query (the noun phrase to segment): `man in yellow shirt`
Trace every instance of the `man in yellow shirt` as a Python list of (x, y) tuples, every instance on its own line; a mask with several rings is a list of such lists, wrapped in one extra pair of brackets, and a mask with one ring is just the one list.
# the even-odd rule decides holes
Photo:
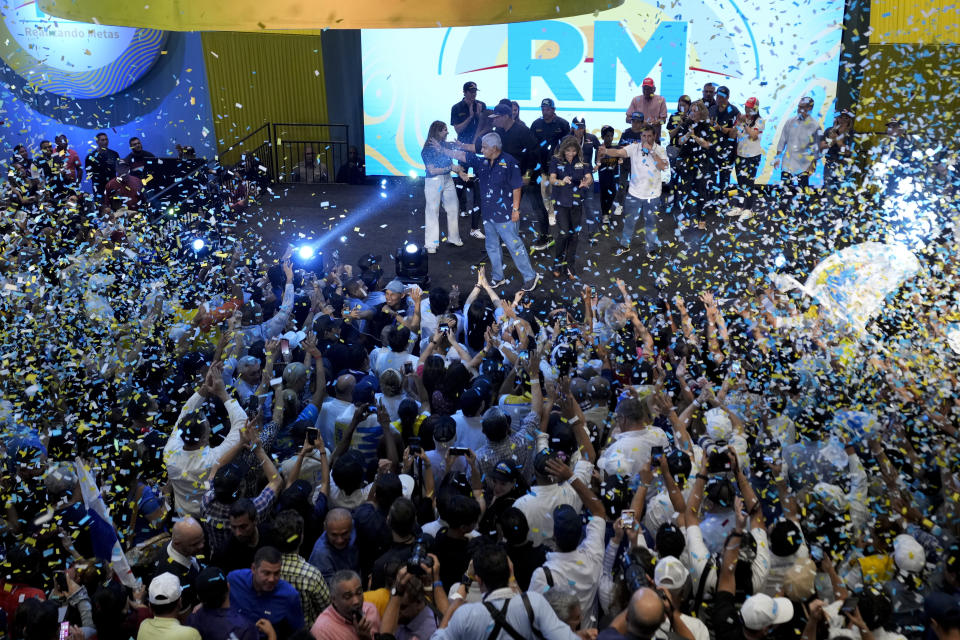
[(178, 619), (180, 605), (181, 587), (179, 579), (173, 573), (165, 572), (155, 577), (150, 583), (148, 590), (149, 604), (155, 618), (144, 620), (139, 629), (137, 640), (201, 640), (200, 633), (196, 629), (182, 625)]

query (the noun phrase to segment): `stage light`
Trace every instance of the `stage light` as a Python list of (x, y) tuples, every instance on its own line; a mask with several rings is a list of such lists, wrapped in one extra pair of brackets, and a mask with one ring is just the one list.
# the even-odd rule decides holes
[(341, 243), (346, 243), (347, 239), (348, 238), (344, 235), (343, 235), (339, 237)]
[(201, 238), (196, 238), (192, 241), (191, 246), (195, 252), (200, 252), (205, 246), (205, 241)]
[(412, 179), (416, 179), (418, 176), (417, 172), (415, 170), (411, 169), (408, 173), (409, 177)]
[(387, 198), (387, 196), (386, 192), (381, 191), (380, 193), (380, 197), (383, 198)]
[(415, 284), (425, 289), (429, 287), (429, 270), (428, 257), (424, 248), (414, 243), (407, 243), (396, 250), (396, 274), (398, 279), (405, 284)]
[(386, 188), (387, 184), (387, 180), (386, 179), (382, 179), (381, 182), (381, 188)]
[(323, 272), (324, 258), (322, 252), (317, 250), (318, 242), (314, 240), (309, 240), (295, 249), (293, 256), (293, 261), (295, 266), (305, 271), (319, 274)]
[(315, 254), (314, 248), (308, 245), (303, 245), (298, 250), (298, 255), (301, 260), (310, 260)]

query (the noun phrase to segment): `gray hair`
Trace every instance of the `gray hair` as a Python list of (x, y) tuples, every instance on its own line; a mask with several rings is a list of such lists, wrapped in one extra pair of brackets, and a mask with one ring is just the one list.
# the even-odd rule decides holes
[(488, 147), (502, 149), (502, 142), (501, 138), (498, 134), (494, 132), (490, 132), (481, 138), (481, 144)]
[(238, 368), (241, 367), (255, 366), (259, 368), (261, 364), (259, 359), (253, 356), (248, 355), (241, 357), (238, 361)]
[(570, 617), (573, 610), (580, 605), (579, 599), (569, 588), (562, 586), (554, 586), (542, 594), (552, 609), (560, 620), (565, 621)]
[(339, 593), (339, 587), (342, 583), (356, 580), (360, 581), (360, 577), (357, 572), (350, 570), (339, 570), (331, 578), (328, 585), (331, 593)]

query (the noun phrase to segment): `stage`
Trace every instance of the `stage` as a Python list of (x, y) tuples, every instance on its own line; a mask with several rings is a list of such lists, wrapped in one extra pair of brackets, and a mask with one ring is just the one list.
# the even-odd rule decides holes
[[(590, 244), (593, 227), (581, 233), (578, 251), (577, 281), (553, 278), (551, 271), (553, 248), (530, 254), (535, 269), (544, 275), (537, 294), (565, 300), (578, 297), (584, 284), (596, 287), (599, 294), (616, 295), (615, 279), (623, 278), (632, 293), (641, 298), (682, 295), (689, 305), (704, 291), (712, 291), (718, 299), (735, 299), (748, 284), (760, 282), (774, 268), (802, 279), (813, 265), (832, 251), (857, 241), (841, 220), (830, 220), (816, 197), (783, 199), (772, 188), (766, 201), (751, 218), (708, 216), (705, 231), (692, 224), (678, 234), (678, 225), (671, 215), (661, 216), (658, 231), (663, 248), (653, 257), (644, 257), (641, 225), (634, 237), (632, 252), (615, 258), (616, 240), (623, 219), (613, 215), (614, 231), (598, 235), (596, 243)], [(281, 253), (288, 243), (297, 246), (311, 240), (327, 256), (338, 250), (342, 263), (355, 265), (360, 255), (379, 254), (387, 279), (395, 275), (394, 254), (407, 241), (423, 245), (423, 179), (392, 178), (373, 186), (323, 185), (272, 186), (260, 199), (261, 203), (246, 214), (248, 220), (237, 227), (243, 236), (248, 232), (261, 236), (265, 257), (273, 258)], [(459, 217), (463, 248), (441, 243), (436, 254), (428, 255), (431, 283), (448, 288), (455, 283), (466, 293), (476, 281), (476, 267), (486, 261), (483, 241), (470, 237), (470, 217)], [(522, 280), (505, 251), (506, 292), (516, 291)], [(534, 236), (531, 213), (524, 207), (521, 212), (521, 230), (529, 252)], [(441, 210), (441, 239), (446, 237), (445, 213)]]

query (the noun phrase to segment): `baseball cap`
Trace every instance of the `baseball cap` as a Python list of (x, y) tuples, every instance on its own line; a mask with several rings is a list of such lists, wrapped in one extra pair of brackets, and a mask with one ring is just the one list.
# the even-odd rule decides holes
[(799, 100), (799, 106), (806, 106), (813, 107), (814, 103), (813, 97), (805, 96)]
[(176, 601), (180, 598), (182, 590), (179, 578), (175, 575), (169, 572), (165, 572), (155, 577), (150, 583), (148, 588), (149, 602), (157, 605), (168, 604)]
[(924, 604), (924, 610), (927, 616), (938, 623), (941, 627), (951, 624), (957, 624), (960, 620), (960, 595), (950, 594), (940, 591), (929, 594), (925, 599)]
[(555, 108), (555, 104), (552, 98), (544, 98), (541, 103), (541, 107), (548, 107)]
[(843, 109), (839, 111), (838, 111), (836, 115), (839, 116), (846, 116), (852, 119), (856, 118), (854, 114), (851, 110), (847, 109)]
[(353, 404), (363, 404), (372, 405), (375, 401), (375, 389), (372, 383), (369, 380), (365, 379), (364, 380), (356, 384), (353, 390), (351, 399)]
[(573, 118), (571, 122), (571, 126), (576, 127), (581, 127), (585, 126), (585, 122), (583, 118), (575, 118), (577, 117)]
[(756, 631), (764, 629), (770, 626), (782, 624), (791, 620), (793, 616), (793, 604), (789, 599), (781, 597), (773, 598), (764, 594), (755, 594), (746, 599), (742, 606), (740, 611), (744, 626), (748, 629)]
[(469, 81), (463, 84), (463, 91), (465, 92), (469, 90), (475, 90), (477, 89), (477, 85), (475, 82)]
[(728, 440), (733, 434), (733, 426), (731, 420), (723, 408), (717, 407), (707, 411), (705, 415), (705, 427), (708, 435), (715, 440)]
[(513, 482), (516, 478), (516, 471), (513, 465), (508, 460), (502, 460), (496, 464), (491, 473), (491, 477), (502, 482)]
[(642, 86), (644, 86), (655, 87), (655, 83), (653, 79), (649, 77), (646, 77), (642, 82)]
[(391, 280), (385, 287), (385, 291), (389, 291), (395, 293), (402, 294), (405, 290), (405, 286), (401, 281), (397, 280)]
[(644, 117), (642, 113), (640, 112), (633, 112), (631, 115), (631, 120), (638, 119), (642, 121), (643, 121)]
[(556, 452), (549, 449), (543, 449), (536, 454), (534, 458), (534, 470), (539, 474), (544, 475), (548, 475), (549, 473), (546, 467), (548, 461), (553, 459), (558, 460), (559, 458)]
[(582, 529), (582, 525), (579, 513), (570, 504), (561, 504), (555, 508), (553, 513), (554, 531), (554, 539), (557, 545), (558, 550), (565, 551), (569, 551), (574, 549), (580, 544)]
[(365, 254), (358, 259), (357, 264), (360, 269), (365, 271), (366, 270), (378, 266), (383, 256), (372, 254)]
[(488, 116), (492, 118), (494, 117), (506, 115), (508, 116), (512, 115), (512, 108), (509, 103), (504, 103), (502, 102), (494, 108), (493, 113)]
[(755, 97), (749, 97), (745, 102), (745, 108), (756, 109), (759, 105), (759, 100)]
[(894, 540), (894, 562), (898, 568), (909, 573), (919, 573), (923, 568), (926, 561), (924, 549), (914, 537), (906, 534), (900, 534)]
[(724, 97), (729, 98), (730, 94), (730, 91), (728, 87), (724, 86), (721, 86), (716, 89), (716, 94)]
[(682, 588), (686, 581), (689, 579), (690, 573), (680, 560), (673, 556), (667, 556), (660, 559), (655, 566), (654, 577), (654, 581), (657, 587), (673, 590)]

